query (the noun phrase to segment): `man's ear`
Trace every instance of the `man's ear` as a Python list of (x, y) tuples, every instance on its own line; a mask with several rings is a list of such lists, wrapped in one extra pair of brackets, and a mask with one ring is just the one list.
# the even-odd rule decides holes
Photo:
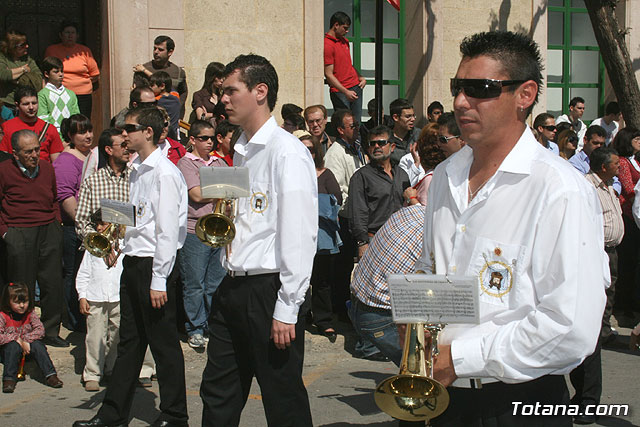
[(267, 84), (263, 83), (258, 83), (253, 89), (256, 93), (256, 98), (259, 104), (260, 103), (266, 102), (269, 89)]
[(519, 98), (519, 106), (526, 110), (534, 104), (535, 100), (538, 90), (538, 84), (532, 80), (528, 80), (521, 85), (518, 89)]
[(394, 114), (390, 117), (392, 117), (393, 122), (395, 122), (399, 120), (399, 116), (398, 114)]

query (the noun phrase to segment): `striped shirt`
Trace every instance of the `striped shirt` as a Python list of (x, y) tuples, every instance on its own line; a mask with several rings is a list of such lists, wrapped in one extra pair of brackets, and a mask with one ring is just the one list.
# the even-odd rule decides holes
[(76, 230), (81, 240), (89, 233), (96, 231), (90, 219), (91, 215), (99, 209), (101, 199), (107, 199), (125, 202), (129, 202), (129, 178), (131, 167), (127, 167), (118, 177), (110, 166), (106, 165), (85, 179), (82, 183), (79, 191), (77, 211), (75, 220)]
[(624, 235), (624, 223), (622, 217), (622, 209), (618, 198), (615, 194), (612, 185), (605, 183), (595, 172), (591, 171), (585, 175), (588, 181), (594, 185), (598, 197), (602, 205), (604, 228), (604, 239), (606, 247), (614, 247), (620, 244)]
[(351, 285), (351, 291), (361, 302), (369, 306), (391, 310), (389, 292), (386, 277), (391, 274), (400, 274), (413, 273), (416, 261), (420, 255), (422, 247), (423, 230), (425, 217), (424, 212), (424, 206), (414, 205), (400, 209), (390, 217), (379, 230), (372, 239), (362, 258), (356, 267)]

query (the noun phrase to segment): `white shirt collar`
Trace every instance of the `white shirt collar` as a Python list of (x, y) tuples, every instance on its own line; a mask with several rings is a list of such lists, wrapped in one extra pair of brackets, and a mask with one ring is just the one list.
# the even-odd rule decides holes
[(136, 169), (143, 165), (147, 166), (153, 169), (157, 164), (162, 155), (162, 152), (159, 146), (143, 161), (141, 161), (141, 157), (139, 155), (132, 163), (133, 168)]
[(272, 115), (260, 128), (254, 135), (251, 140), (247, 140), (246, 132), (244, 131), (234, 146), (234, 150), (241, 155), (246, 155), (247, 151), (247, 144), (266, 145), (269, 140), (272, 133), (274, 129), (278, 127), (275, 119)]

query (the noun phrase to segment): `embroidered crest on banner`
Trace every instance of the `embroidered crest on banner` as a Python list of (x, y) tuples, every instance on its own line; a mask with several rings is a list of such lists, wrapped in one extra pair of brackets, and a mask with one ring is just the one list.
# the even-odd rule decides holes
[(482, 293), (500, 299), (511, 291), (513, 284), (513, 266), (501, 261), (489, 261), (485, 256), (485, 264), (481, 269), (478, 277), (481, 287)]

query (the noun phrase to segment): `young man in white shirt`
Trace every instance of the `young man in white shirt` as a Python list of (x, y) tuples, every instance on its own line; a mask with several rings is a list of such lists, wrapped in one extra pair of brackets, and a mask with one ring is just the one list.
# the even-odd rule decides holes
[(229, 271), (214, 295), (209, 323), (210, 336), (207, 365), (204, 371), (200, 391), (203, 402), (203, 426), (225, 426), (238, 425), (254, 375), (259, 381), (268, 424), (275, 426), (312, 426), (307, 393), (302, 378), (304, 347), (304, 313), (299, 312), (309, 283), (316, 246), (317, 228), (317, 180), (314, 165), (308, 149), (295, 137), (279, 127), (271, 114), (276, 102), (278, 83), (276, 71), (266, 58), (251, 54), (239, 56), (226, 67), (222, 99), (230, 122), (241, 126), (244, 131), (235, 145), (234, 166), (248, 167), (250, 175), (250, 197), (237, 199), (236, 236), (228, 247), (224, 265)]
[(434, 363), (434, 378), (447, 386), (451, 399), (447, 410), (430, 422), (435, 426), (466, 425), (571, 426), (570, 415), (537, 417), (525, 415), (524, 404), (556, 405), (569, 404), (569, 395), (564, 376), (595, 349), (605, 302), (604, 284), (610, 279), (605, 259), (601, 208), (593, 187), (566, 162), (541, 146), (526, 125), (526, 120), (537, 100), (542, 78), (539, 49), (531, 39), (521, 34), (498, 31), (476, 34), (464, 39), (461, 45), (462, 59), (451, 85), (455, 115), (466, 146), (437, 167), (429, 189), (422, 254), (415, 270), (450, 276), (462, 275), (474, 278), (479, 294), (479, 324), (449, 324), (440, 336), (440, 353)]
[(149, 346), (155, 360), (160, 394), (160, 415), (152, 426), (188, 426), (184, 364), (176, 324), (176, 252), (185, 242), (187, 223), (187, 189), (185, 181), (177, 167), (162, 154), (158, 144), (164, 121), (162, 113), (156, 107), (144, 107), (130, 111), (126, 116), (123, 134), (130, 149), (137, 151), (138, 157), (133, 163), (133, 170), (130, 175), (130, 201), (135, 208), (136, 227), (127, 227), (122, 253), (124, 270), (121, 280), (121, 318), (118, 354), (102, 406), (95, 417), (87, 421), (76, 421), (73, 427), (93, 427), (127, 425), (136, 384), (147, 346)]
[(618, 103), (614, 101), (607, 103), (605, 110), (605, 115), (592, 121), (590, 126), (597, 125), (601, 126), (605, 130), (607, 134), (605, 142), (605, 146), (609, 146), (615, 137), (619, 129), (619, 122), (621, 118), (621, 111)]
[(570, 123), (572, 126), (578, 137), (578, 150), (581, 150), (583, 146), (583, 139), (587, 128), (585, 124), (581, 119), (585, 110), (585, 101), (582, 97), (577, 97), (571, 98), (569, 106), (569, 113), (558, 116), (555, 121), (556, 125), (563, 122)]

